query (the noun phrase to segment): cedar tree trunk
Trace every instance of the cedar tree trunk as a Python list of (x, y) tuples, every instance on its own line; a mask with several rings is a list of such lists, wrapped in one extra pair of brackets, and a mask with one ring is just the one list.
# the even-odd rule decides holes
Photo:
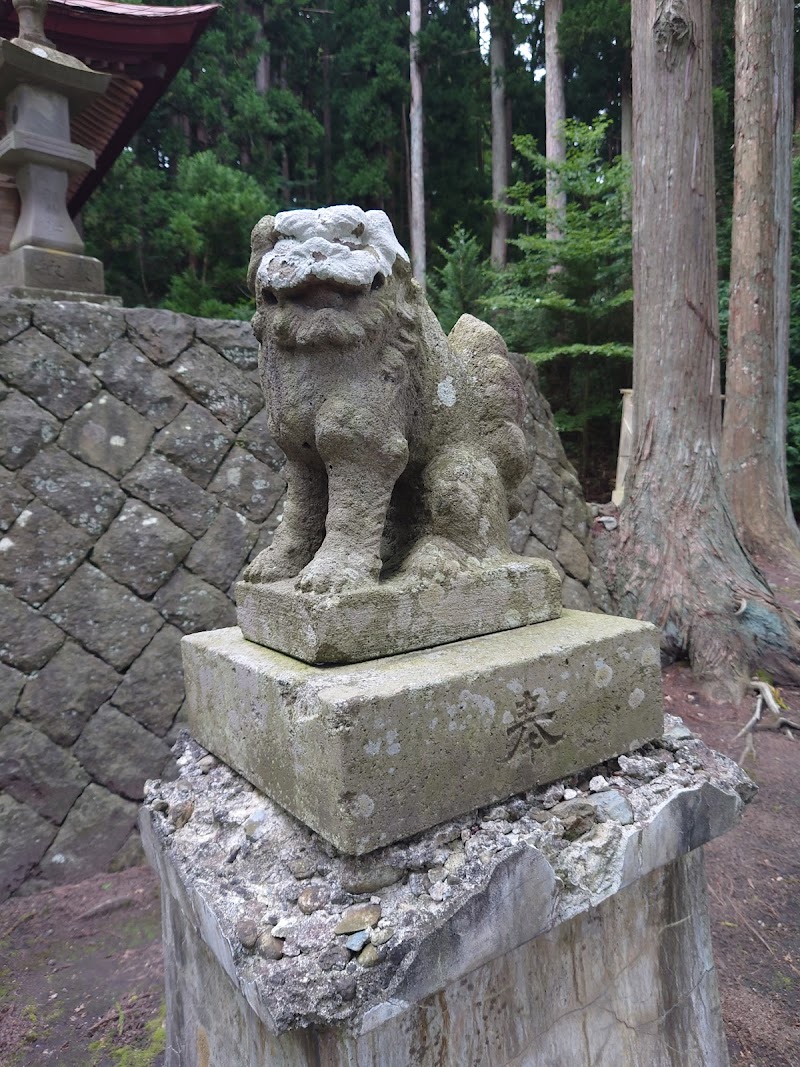
[[(545, 0), (545, 82), (546, 158), (548, 163), (563, 164), (566, 159), (566, 146), (564, 128), (566, 117), (566, 107), (563, 59), (558, 48), (558, 25), (563, 12), (563, 0)], [(556, 170), (547, 169), (546, 198), (548, 213), (547, 235), (548, 239), (560, 239), (563, 235), (566, 223), (566, 199), (561, 176)]]
[(626, 50), (620, 82), (621, 128), (621, 155), (627, 159), (631, 159), (633, 139), (633, 111), (631, 69), (631, 55), (630, 50)]
[(786, 420), (790, 301), (790, 238), (791, 220), (793, 15), (793, 0), (736, 0), (736, 46), (734, 184), (728, 348), (721, 461), (727, 492), (740, 535), (747, 548), (769, 556), (794, 556), (794, 565), (800, 568), (800, 536), (790, 505), (786, 468)]
[(634, 114), (633, 219), (635, 440), (616, 542), (610, 562), (610, 579), (623, 612), (652, 621), (662, 629), (662, 646), (670, 657), (687, 657), (712, 695), (741, 697), (750, 672), (763, 667), (781, 680), (800, 676), (797, 659), (799, 631), (795, 620), (776, 606), (768, 586), (737, 539), (718, 460), (721, 429), (711, 93), (710, 0), (632, 0)]
[(410, 71), (411, 93), (410, 116), (410, 149), (411, 165), (410, 204), (411, 216), (410, 220), (411, 258), (413, 277), (425, 289), (426, 265), (425, 204), (423, 151), (424, 147), (423, 130), (423, 98), (422, 75), (419, 54), (419, 34), (421, 30), (421, 0), (410, 0)]
[(490, 256), (492, 265), (498, 269), (504, 268), (507, 261), (507, 243), (510, 231), (510, 218), (501, 205), (505, 204), (510, 172), (510, 126), (505, 87), (509, 9), (508, 0), (492, 0), (490, 8), (490, 38), (492, 197), (495, 206), (494, 211)]

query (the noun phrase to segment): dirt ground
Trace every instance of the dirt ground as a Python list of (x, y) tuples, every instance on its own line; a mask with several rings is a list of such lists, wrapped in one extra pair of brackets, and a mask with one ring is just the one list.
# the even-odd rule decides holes
[[(96, 876), (78, 884), (10, 900), (0, 907), (0, 1067), (162, 1067), (164, 1046), (162, 972), (158, 886), (147, 868), (135, 868), (117, 874)], [(800, 792), (797, 785), (800, 741), (772, 731), (756, 730), (753, 751), (744, 764), (761, 789), (739, 827), (706, 848), (713, 939), (732, 1067), (798, 1067), (800, 1061)], [(688, 669), (677, 664), (664, 673), (666, 706), (709, 744), (739, 760), (746, 742), (734, 737), (750, 716), (752, 706), (714, 705), (703, 699)], [(800, 614), (800, 591), (772, 568), (769, 575), (783, 600)], [(800, 689), (782, 692), (791, 717), (800, 721)]]

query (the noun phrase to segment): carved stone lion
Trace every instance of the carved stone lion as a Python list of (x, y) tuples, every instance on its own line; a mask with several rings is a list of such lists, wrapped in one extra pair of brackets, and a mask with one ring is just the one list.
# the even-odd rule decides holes
[(323, 209), (286, 212), (264, 218), (254, 227), (248, 281), (257, 298), (253, 329), (260, 342), (260, 369), (271, 433), (286, 454), (288, 487), (283, 518), (271, 546), (259, 554), (243, 574), (246, 582), (269, 583), (295, 577), (298, 590), (321, 593), (341, 591), (399, 573), (426, 576), (457, 571), (471, 562), (507, 554), (507, 522), (514, 491), (528, 463), (520, 424), (526, 403), (521, 381), (506, 357), (505, 343), (490, 326), (464, 315), (446, 338), (411, 273), (408, 260), (384, 212), (341, 206)]

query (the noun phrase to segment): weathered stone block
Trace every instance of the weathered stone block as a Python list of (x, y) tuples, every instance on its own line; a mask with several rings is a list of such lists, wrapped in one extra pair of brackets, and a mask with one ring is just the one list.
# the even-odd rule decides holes
[(531, 534), (527, 538), (524, 545), (523, 554), (527, 557), (547, 560), (555, 566), (560, 576), (564, 574), (563, 569), (555, 557), (555, 553), (540, 542), (535, 536)]
[(155, 430), (146, 419), (108, 393), (103, 393), (74, 414), (64, 427), (59, 443), (71, 453), (84, 461), (105, 471), (117, 479), (123, 476), (143, 455)]
[(45, 503), (69, 522), (95, 536), (102, 533), (124, 504), (126, 497), (113, 478), (75, 458), (58, 446), (41, 450), (20, 472), (20, 481), (27, 486)]
[(92, 783), (84, 791), (73, 806), (40, 864), (41, 870), (48, 881), (58, 883), (78, 881), (86, 876), (86, 870), (104, 870), (125, 841), (135, 823), (139, 805), (115, 795), (102, 787)]
[(200, 577), (224, 590), (228, 589), (240, 573), (258, 536), (258, 528), (243, 515), (226, 507), (222, 507), (204, 536), (194, 544), (186, 560), (186, 566)]
[(0, 787), (21, 802), (26, 803), (41, 815), (57, 823), (63, 820), (73, 803), (89, 782), (89, 778), (75, 758), (63, 748), (49, 740), (43, 733), (19, 719), (15, 719), (0, 730)]
[(565, 491), (563, 517), (564, 524), (582, 543), (588, 535), (588, 526), (589, 516), (587, 506), (584, 500), (582, 490), (579, 483), (574, 479), (576, 484), (568, 486)]
[(104, 274), (102, 262), (92, 257), (26, 244), (6, 253), (0, 261), (0, 285), (8, 296), (19, 296), (31, 300), (51, 299), (77, 301), (90, 299), (97, 302), (115, 299), (104, 297)]
[(153, 608), (87, 562), (62, 586), (46, 605), (45, 612), (55, 622), (89, 649), (103, 658), (118, 670), (126, 668), (149, 642), (162, 623), (161, 616)]
[(10, 527), (31, 499), (32, 494), (21, 481), (3, 468), (0, 468), (0, 530), (5, 530)]
[(574, 535), (567, 528), (562, 528), (559, 537), (558, 546), (556, 550), (556, 558), (567, 573), (580, 582), (587, 583), (590, 575), (590, 561), (582, 545)]
[(36, 305), (16, 300), (0, 299), (0, 343), (4, 343), (28, 329), (31, 323), (33, 309)]
[(299, 592), (293, 580), (260, 585), (243, 581), (237, 584), (238, 621), (245, 638), (309, 663), (351, 663), (553, 620), (561, 614), (561, 583), (553, 567), (541, 560), (509, 559), (478, 564), (441, 582), (436, 578), (426, 583), (416, 575), (400, 575), (379, 583), (367, 584), (334, 595)]
[(279, 471), (285, 466), (286, 456), (275, 442), (270, 433), (268, 426), (266, 409), (262, 409), (240, 430), (237, 436), (237, 443), (244, 447), (263, 463), (275, 471)]
[(59, 422), (30, 399), (14, 391), (0, 403), (0, 463), (11, 470), (16, 470), (33, 458), (40, 449), (57, 438), (62, 429)]
[(184, 699), (183, 673), (180, 667), (180, 644), (183, 634), (172, 626), (165, 625), (155, 636), (147, 647), (127, 671), (121, 684), (113, 696), (113, 705), (162, 738), (166, 735)]
[(216, 319), (196, 319), (196, 334), (199, 340), (212, 347), (241, 370), (253, 370), (257, 367), (258, 357), (258, 344), (255, 338), (249, 321), (228, 321)]
[[(162, 881), (167, 997), (168, 1067), (178, 1067), (198, 1049), (238, 1067), (260, 1067), (265, 1061), (300, 1067), (316, 1063), (370, 1067), (518, 1067), (622, 1067), (728, 1067), (712, 959), (701, 845), (735, 825), (753, 788), (739, 767), (691, 738), (649, 750), (658, 771), (650, 784), (622, 773), (614, 777), (619, 796), (627, 798), (625, 821), (607, 817), (570, 841), (565, 820), (545, 812), (543, 790), (467, 815), (360, 859), (343, 858), (223, 765), (210, 768), (204, 751), (190, 741), (179, 758), (180, 781), (152, 785), (142, 817), (143, 844)], [(353, 946), (346, 917), (361, 921), (361, 938)], [(585, 806), (591, 769), (578, 780)], [(362, 905), (351, 909), (352, 892), (363, 892)]]
[(262, 522), (267, 518), (286, 489), (286, 480), (282, 475), (258, 460), (249, 452), (242, 448), (233, 447), (208, 488), (230, 507), (242, 513), (255, 522)]
[(65, 634), (58, 626), (17, 599), (11, 592), (0, 588), (0, 617), (4, 621), (0, 631), (0, 659), (26, 672), (38, 669), (44, 666), (65, 640)]
[(26, 680), (25, 675), (18, 671), (0, 662), (0, 728), (9, 721), (15, 710), (18, 698)]
[(563, 504), (564, 490), (562, 481), (552, 468), (541, 456), (536, 455), (533, 462), (532, 477), (538, 488), (544, 491), (557, 504)]
[(193, 481), (203, 487), (207, 486), (217, 468), (235, 440), (235, 436), (207, 410), (194, 402), (189, 402), (175, 419), (158, 433), (153, 443), (153, 447), (179, 468)]
[(537, 419), (534, 429), (535, 435), (535, 452), (546, 461), (556, 463), (562, 462), (565, 458), (558, 434), (552, 432), (554, 421), (549, 406), (545, 400), (541, 397), (543, 411)]
[(562, 599), (565, 607), (583, 611), (593, 611), (593, 606), (592, 600), (587, 589), (583, 584), (568, 576), (564, 580), (562, 587)]
[(193, 543), (193, 538), (163, 515), (137, 500), (129, 500), (92, 552), (92, 561), (114, 579), (128, 586), (141, 596), (148, 597), (160, 588), (187, 554)]
[(185, 396), (164, 371), (153, 365), (139, 349), (125, 340), (117, 340), (93, 363), (93, 370), (109, 391), (120, 400), (134, 408), (159, 429), (176, 416), (185, 403)]
[(195, 321), (189, 316), (167, 311), (144, 308), (125, 309), (125, 316), (131, 338), (151, 360), (161, 365), (167, 365), (186, 349), (194, 337)]
[(0, 541), (0, 580), (17, 596), (35, 605), (39, 605), (51, 595), (77, 567), (89, 551), (91, 540), (87, 534), (70, 525), (55, 512), (38, 501), (33, 501), (18, 517), (14, 524)]
[(74, 751), (83, 766), (94, 779), (114, 792), (130, 799), (141, 800), (145, 779), (159, 775), (169, 753), (166, 744), (127, 715), (106, 704), (92, 717), (74, 747)]
[(51, 338), (63, 348), (87, 363), (104, 350), (125, 332), (125, 319), (121, 309), (77, 302), (39, 301), (33, 305), (33, 321), (36, 328)]
[(236, 629), (194, 635), (183, 642), (190, 729), (197, 740), (343, 851), (360, 854), (433, 825), (462, 812), (577, 771), (638, 746), (661, 732), (662, 714), (658, 633), (650, 624), (569, 611), (553, 622), (351, 666), (314, 668), (245, 641)]
[(2, 374), (11, 383), (59, 418), (68, 418), (99, 391), (99, 383), (82, 363), (37, 329), (32, 328), (3, 345), (2, 353)]
[(217, 509), (215, 498), (195, 484), (176, 467), (160, 456), (150, 454), (122, 481), (123, 488), (165, 514), (176, 523), (195, 537), (201, 536), (209, 526)]
[(121, 847), (114, 855), (108, 864), (108, 871), (117, 872), (144, 865), (147, 861), (142, 847), (140, 833), (136, 827), (130, 833)]
[(0, 903), (20, 886), (36, 863), (41, 859), (57, 832), (57, 828), (26, 805), (18, 802), (8, 795), (0, 794)]
[(257, 385), (245, 374), (205, 344), (195, 344), (181, 355), (180, 359), (171, 367), (171, 374), (187, 391), (192, 397), (209, 410), (224, 423), (236, 431), (263, 406), (263, 398)]
[(236, 611), (230, 599), (217, 589), (182, 569), (175, 573), (156, 595), (153, 602), (167, 619), (186, 634), (233, 624), (236, 619)]
[(562, 526), (562, 509), (544, 492), (538, 492), (531, 519), (531, 529), (540, 541), (544, 543), (546, 547), (554, 551), (557, 549)]
[(283, 511), (285, 502), (285, 498), (280, 500), (275, 509), (261, 526), (257, 542), (250, 555), (250, 561), (256, 557), (260, 552), (271, 545), (273, 541), (275, 533), (283, 520)]
[(80, 734), (87, 720), (115, 691), (121, 680), (120, 675), (104, 662), (86, 651), (72, 641), (67, 641), (44, 667), (28, 681), (19, 704), (19, 712), (59, 745), (71, 745)]

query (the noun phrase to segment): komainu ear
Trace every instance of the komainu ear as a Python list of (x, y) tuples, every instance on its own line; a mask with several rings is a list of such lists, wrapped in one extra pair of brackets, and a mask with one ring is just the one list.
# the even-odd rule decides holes
[(261, 218), (251, 232), (251, 255), (248, 269), (247, 280), (248, 288), (252, 295), (255, 291), (255, 279), (258, 268), (264, 255), (273, 248), (279, 236), (275, 226), (275, 216), (268, 215)]

